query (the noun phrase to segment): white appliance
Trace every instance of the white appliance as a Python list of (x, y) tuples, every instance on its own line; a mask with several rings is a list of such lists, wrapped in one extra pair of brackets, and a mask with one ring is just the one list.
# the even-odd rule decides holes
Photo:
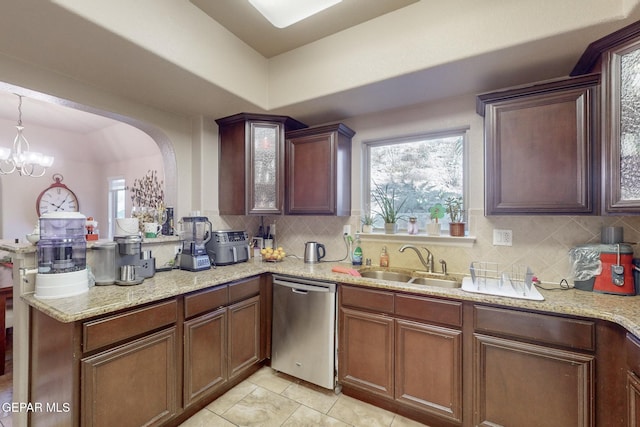
[(40, 239), (37, 244), (38, 248), (38, 269), (35, 285), (35, 297), (43, 299), (60, 298), (78, 295), (88, 291), (88, 271), (86, 267), (86, 243), (85, 234), (86, 216), (76, 212), (52, 212), (43, 214), (39, 219), (40, 227)]

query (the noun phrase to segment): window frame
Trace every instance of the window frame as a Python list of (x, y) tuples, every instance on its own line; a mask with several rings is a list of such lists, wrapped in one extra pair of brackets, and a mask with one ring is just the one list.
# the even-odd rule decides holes
[[(107, 230), (109, 239), (113, 239), (115, 231), (115, 221), (118, 217), (117, 214), (118, 210), (117, 195), (120, 191), (124, 192), (125, 199), (124, 204), (125, 218), (126, 216), (126, 198), (127, 184), (124, 176), (115, 176), (113, 177), (108, 177), (108, 200), (107, 202), (108, 212), (107, 216), (108, 222)], [(123, 184), (122, 188), (114, 188), (114, 183), (121, 180)]]
[[(468, 231), (469, 193), (469, 135), (470, 125), (434, 131), (427, 131), (418, 133), (367, 140), (363, 140), (361, 144), (362, 155), (361, 156), (361, 216), (372, 214), (370, 203), (371, 185), (371, 174), (370, 170), (371, 158), (371, 147), (377, 147), (398, 144), (420, 141), (421, 140), (460, 136), (462, 137), (462, 169), (463, 173), (462, 182), (462, 198), (464, 210), (463, 219), (465, 223), (465, 227)], [(384, 229), (375, 226), (374, 231), (379, 231)]]

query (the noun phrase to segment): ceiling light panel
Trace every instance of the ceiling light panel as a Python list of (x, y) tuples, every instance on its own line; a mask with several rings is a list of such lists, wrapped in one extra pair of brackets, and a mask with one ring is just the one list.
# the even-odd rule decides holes
[(249, 3), (259, 11), (273, 25), (278, 28), (285, 28), (334, 5), (341, 2), (343, 0), (249, 0)]

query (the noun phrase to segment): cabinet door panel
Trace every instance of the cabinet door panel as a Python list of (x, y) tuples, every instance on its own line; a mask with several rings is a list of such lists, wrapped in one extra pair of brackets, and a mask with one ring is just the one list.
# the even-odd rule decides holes
[(461, 421), (462, 413), (462, 332), (446, 328), (406, 321), (396, 320), (396, 344), (395, 395), (397, 400), (421, 409), (426, 410), (456, 421)]
[(228, 348), (229, 366), (228, 371), (230, 379), (236, 376), (250, 366), (259, 361), (260, 355), (260, 297), (257, 296), (228, 307)]
[(597, 111), (597, 86), (600, 78), (596, 75), (568, 79), (481, 95), (478, 100), (482, 106), (480, 112), (485, 115), (485, 214), (591, 214), (595, 212), (598, 173), (595, 164), (597, 155), (594, 140), (597, 130), (595, 123)]
[(335, 124), (288, 132), (286, 136), (286, 190), (285, 213), (297, 215), (327, 215), (346, 216), (350, 215), (351, 191), (351, 139), (355, 132), (342, 124)]
[(329, 214), (335, 214), (335, 169), (333, 159), (335, 155), (335, 143), (333, 134), (323, 134), (287, 140), (288, 172), (288, 188), (287, 192), (288, 198), (287, 213), (294, 214), (302, 214), (307, 213), (318, 214), (322, 213)]
[(226, 355), (226, 308), (201, 316), (184, 323), (185, 338), (184, 345), (184, 400), (186, 406), (225, 382), (227, 377)]
[(97, 354), (81, 361), (82, 426), (129, 426), (133, 427), (158, 425), (175, 415), (177, 406), (176, 345), (176, 336), (175, 327)]
[(627, 386), (628, 398), (627, 402), (628, 406), (628, 427), (640, 427), (640, 380), (632, 372), (628, 372), (627, 377)]
[(499, 425), (524, 427), (543, 426), (548, 427), (591, 426), (593, 421), (594, 381), (595, 357), (587, 355), (476, 334), (474, 338), (474, 412), (474, 425), (491, 426)]
[(340, 312), (340, 349), (338, 370), (340, 381), (390, 398), (394, 398), (393, 379), (393, 365), (394, 333), (393, 318), (342, 308)]

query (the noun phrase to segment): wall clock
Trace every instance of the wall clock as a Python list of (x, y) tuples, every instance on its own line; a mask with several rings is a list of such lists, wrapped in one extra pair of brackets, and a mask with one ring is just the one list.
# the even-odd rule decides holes
[(79, 206), (78, 199), (73, 191), (69, 189), (66, 185), (62, 184), (63, 176), (60, 174), (54, 174), (53, 177), (54, 183), (39, 194), (36, 203), (36, 209), (39, 217), (40, 216), (45, 213), (65, 211), (63, 212), (79, 212)]

